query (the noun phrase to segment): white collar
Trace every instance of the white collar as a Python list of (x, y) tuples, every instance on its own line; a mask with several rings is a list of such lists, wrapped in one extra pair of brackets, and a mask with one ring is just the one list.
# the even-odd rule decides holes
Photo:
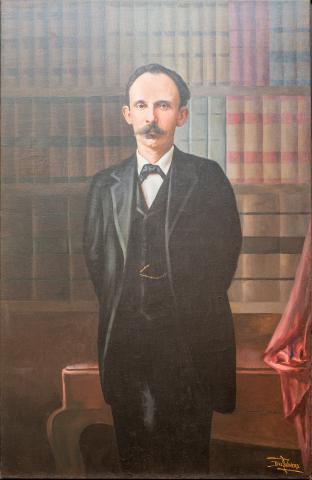
[[(174, 148), (174, 145), (172, 145), (168, 152), (165, 153), (156, 163), (162, 170), (165, 174), (167, 174), (169, 170), (172, 161)], [(137, 165), (138, 173), (139, 175), (141, 171), (143, 166), (150, 163), (140, 154), (138, 149), (136, 153), (137, 157)]]

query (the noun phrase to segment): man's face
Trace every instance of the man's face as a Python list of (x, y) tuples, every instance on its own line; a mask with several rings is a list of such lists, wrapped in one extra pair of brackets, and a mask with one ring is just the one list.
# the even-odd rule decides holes
[(130, 89), (129, 94), (130, 106), (123, 106), (123, 114), (128, 124), (132, 125), (137, 140), (138, 148), (141, 146), (157, 151), (167, 151), (173, 143), (175, 130), (177, 126), (182, 126), (186, 122), (188, 115), (187, 107), (180, 107), (180, 98), (178, 89), (173, 80), (165, 74), (161, 73), (157, 74), (144, 73), (135, 80)]

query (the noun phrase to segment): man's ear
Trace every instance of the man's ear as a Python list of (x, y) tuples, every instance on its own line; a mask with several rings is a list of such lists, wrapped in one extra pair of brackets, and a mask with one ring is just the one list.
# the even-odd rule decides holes
[(122, 112), (125, 119), (128, 124), (130, 125), (132, 124), (131, 115), (130, 109), (128, 105), (124, 105), (122, 108)]
[(187, 107), (188, 106), (182, 106), (179, 110), (179, 112), (177, 122), (177, 126), (181, 127), (185, 124), (187, 120), (189, 115), (189, 111)]

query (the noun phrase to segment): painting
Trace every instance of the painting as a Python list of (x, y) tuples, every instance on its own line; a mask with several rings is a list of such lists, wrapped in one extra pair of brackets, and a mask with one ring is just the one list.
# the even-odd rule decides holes
[[(131, 122), (126, 122), (122, 112), (127, 102), (125, 91), (129, 76), (142, 65), (159, 64), (179, 74), (189, 87), (188, 118), (175, 129), (174, 148), (201, 167), (203, 189), (218, 192), (218, 181), (233, 195), (230, 201), (237, 209), (242, 236), (236, 268), (226, 288), (230, 304), (220, 303), (232, 312), (236, 347), (236, 405), (232, 412), (214, 411), (211, 428), (209, 475), (236, 478), (307, 477), (311, 472), (310, 417), (311, 405), (309, 333), (311, 320), (310, 283), (310, 172), (311, 162), (310, 45), (310, 1), (304, 0), (18, 0), (2, 0), (2, 129), (1, 164), (2, 220), (1, 224), (2, 332), (2, 436), (1, 475), (5, 478), (104, 478), (123, 478), (114, 418), (110, 405), (102, 396), (98, 357), (99, 292), (94, 286), (86, 258), (85, 230), (90, 194), (99, 171), (120, 172), (125, 159), (135, 156), (137, 145)], [(179, 204), (188, 220), (184, 229), (181, 216), (174, 221), (180, 233), (174, 237), (184, 263), (188, 264), (193, 292), (208, 298), (203, 275), (195, 275), (194, 265), (201, 267), (194, 244), (201, 242), (202, 264), (211, 249), (218, 248), (224, 255), (236, 242), (232, 223), (225, 224), (216, 248), (202, 233), (209, 224), (213, 230), (227, 210), (229, 202), (211, 208), (205, 218), (196, 197), (199, 187), (194, 184), (192, 191), (180, 189)], [(224, 343), (228, 332), (219, 328), (217, 340)], [(122, 207), (115, 196), (114, 213), (118, 216)], [(117, 223), (111, 223), (109, 236), (118, 233)], [(198, 212), (187, 211), (189, 199)], [(226, 273), (214, 277), (225, 283)], [(129, 276), (125, 287), (133, 288)], [(142, 478), (149, 478), (151, 472), (147, 470)]]

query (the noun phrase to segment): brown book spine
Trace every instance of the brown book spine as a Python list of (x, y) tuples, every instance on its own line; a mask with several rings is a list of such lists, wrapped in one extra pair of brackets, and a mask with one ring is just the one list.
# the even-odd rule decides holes
[(104, 168), (104, 137), (103, 135), (102, 98), (98, 97), (90, 97), (86, 99), (85, 107), (86, 113), (86, 136), (87, 140), (86, 163), (86, 176), (93, 176), (98, 171)]
[(71, 97), (69, 104), (68, 102), (69, 110), (68, 140), (69, 144), (68, 169), (68, 173), (69, 177), (82, 177), (86, 176), (86, 132), (85, 109), (85, 97)]
[(49, 136), (50, 140), (49, 159), (50, 177), (53, 178), (63, 179), (63, 181), (67, 181), (68, 177), (68, 152), (67, 152), (69, 137), (68, 138), (69, 116), (69, 103), (63, 98), (54, 98), (56, 97), (50, 99), (50, 132)]

